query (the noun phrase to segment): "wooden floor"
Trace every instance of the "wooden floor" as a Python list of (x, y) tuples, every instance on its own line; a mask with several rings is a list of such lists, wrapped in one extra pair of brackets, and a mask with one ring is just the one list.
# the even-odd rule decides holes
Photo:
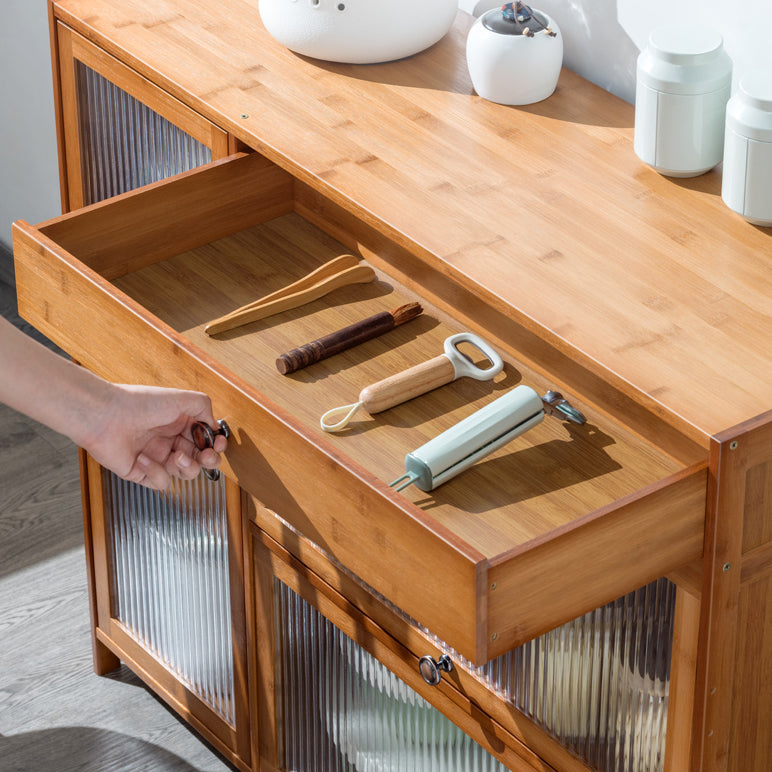
[[(233, 769), (147, 690), (124, 666), (107, 677), (97, 677), (92, 671), (85, 564), (76, 448), (69, 441), (0, 404), (0, 639), (0, 771), (5, 772), (99, 772), (176, 771), (228, 772)], [(6, 282), (0, 281), (0, 313), (22, 325), (16, 314), (14, 291)]]

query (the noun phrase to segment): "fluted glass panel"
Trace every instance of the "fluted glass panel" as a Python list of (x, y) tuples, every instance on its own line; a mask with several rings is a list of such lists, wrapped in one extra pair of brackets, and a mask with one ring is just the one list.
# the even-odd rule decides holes
[(211, 150), (190, 136), (81, 62), (76, 62), (84, 202), (91, 204), (212, 161)]
[(223, 478), (214, 484), (202, 476), (190, 482), (175, 480), (169, 492), (159, 493), (125, 481), (105, 470), (106, 501), (112, 551), (113, 615), (137, 641), (225, 719), (233, 724), (233, 669), (228, 565), (227, 521)]
[(274, 589), (277, 643), (277, 676), (279, 685), (281, 722), (284, 738), (284, 769), (294, 772), (505, 772), (506, 768), (420, 696), (289, 588), (276, 579)]
[(467, 670), (501, 698), (527, 715), (599, 772), (662, 772), (664, 763), (675, 597), (675, 585), (663, 578), (553, 630), (477, 668), (423, 627), (438, 648), (449, 654), (456, 665)]
[[(478, 667), (461, 656), (452, 648), (338, 563), (337, 566), (410, 624), (419, 629), (439, 649), (450, 656), (456, 666), (467, 671), (505, 702), (520, 710), (599, 772), (663, 772), (664, 762), (676, 587), (664, 577), (566, 624)], [(284, 527), (294, 530), (285, 520)]]
[(658, 772), (663, 770), (671, 658), (675, 586), (662, 579), (558, 628), (490, 662), (475, 672), (500, 695), (519, 708), (594, 767), (605, 772)]

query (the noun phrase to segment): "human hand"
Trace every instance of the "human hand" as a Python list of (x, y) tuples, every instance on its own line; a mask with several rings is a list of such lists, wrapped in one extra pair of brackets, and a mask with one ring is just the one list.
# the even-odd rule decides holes
[(227, 440), (221, 434), (216, 437), (214, 447), (199, 451), (191, 439), (191, 426), (198, 420), (216, 428), (209, 397), (199, 392), (143, 386), (106, 384), (106, 393), (99, 410), (87, 420), (93, 429), (79, 442), (95, 460), (124, 479), (158, 490), (168, 489), (172, 477), (194, 479), (203, 467), (213, 469), (220, 465), (220, 454), (227, 448)]

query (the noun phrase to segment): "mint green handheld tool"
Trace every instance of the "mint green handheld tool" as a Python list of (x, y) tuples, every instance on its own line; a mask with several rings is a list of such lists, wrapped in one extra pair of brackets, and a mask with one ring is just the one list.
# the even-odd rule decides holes
[(585, 423), (585, 417), (568, 403), (558, 392), (550, 391), (542, 398), (529, 386), (521, 385), (516, 387), (407, 455), (405, 459), (406, 473), (392, 482), (390, 486), (400, 491), (413, 484), (424, 491), (430, 491), (452, 478), (492, 452), (540, 423), (547, 414), (581, 424)]

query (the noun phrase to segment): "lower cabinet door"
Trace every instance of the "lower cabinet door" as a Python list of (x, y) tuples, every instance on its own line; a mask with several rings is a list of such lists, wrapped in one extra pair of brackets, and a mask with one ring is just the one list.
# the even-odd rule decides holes
[(270, 770), (420, 770), (555, 769), (564, 772), (678, 772), (688, 765), (696, 639), (692, 617), (698, 601), (664, 577), (478, 666), (473, 665), (378, 594), (279, 517), (258, 504), (248, 506), (248, 612), (250, 619), (253, 714), (261, 714), (254, 749)]
[(248, 527), (252, 578), (251, 661), (254, 666), (252, 714), (256, 716), (253, 757), (261, 760), (260, 769), (305, 772), (388, 770), (392, 772), (504, 772), (508, 770), (549, 770), (554, 769), (500, 727), (453, 687), (452, 672), (446, 673), (440, 660), (427, 656), (424, 662), (397, 642), (255, 526)]
[(138, 674), (163, 699), (241, 769), (250, 769), (250, 752), (245, 659), (244, 602), (241, 538), (241, 496), (239, 488), (222, 476), (214, 482), (201, 475), (193, 481), (174, 481), (170, 491), (156, 492), (121, 479), (88, 460), (90, 551), (95, 623), (95, 647), (104, 647)]

